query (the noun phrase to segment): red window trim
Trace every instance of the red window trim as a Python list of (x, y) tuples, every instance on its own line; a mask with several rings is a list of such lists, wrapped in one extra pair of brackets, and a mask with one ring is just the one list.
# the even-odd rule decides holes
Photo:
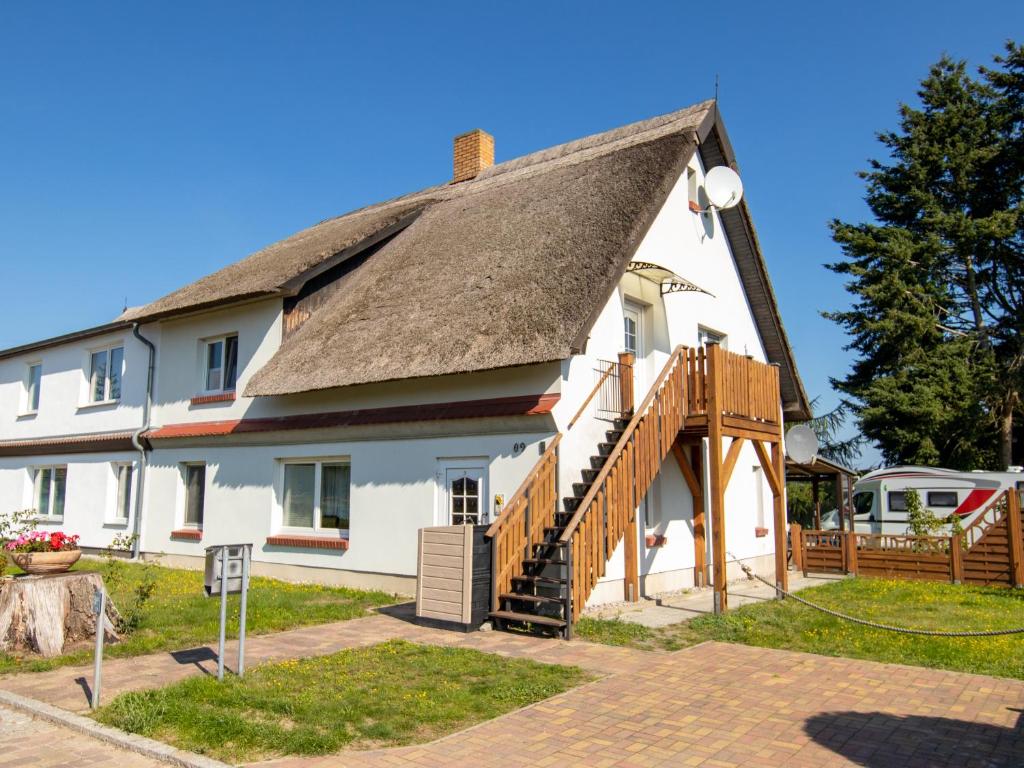
[(197, 541), (201, 540), (202, 536), (202, 530), (197, 528), (195, 529), (190, 528), (188, 529), (182, 529), (172, 530), (171, 535), (170, 533), (171, 538), (182, 539)]
[(215, 394), (205, 395), (196, 395), (191, 398), (190, 403), (192, 406), (207, 404), (225, 402), (232, 402), (236, 400), (236, 393), (233, 391)]
[(348, 539), (333, 537), (296, 535), (274, 535), (267, 537), (266, 544), (272, 546), (281, 546), (314, 549), (348, 550), (349, 546)]

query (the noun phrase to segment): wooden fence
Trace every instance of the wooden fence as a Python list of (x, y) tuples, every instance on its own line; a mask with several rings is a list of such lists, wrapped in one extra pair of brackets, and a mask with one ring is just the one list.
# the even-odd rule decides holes
[(1024, 519), (1018, 492), (1007, 492), (999, 496), (963, 533), (949, 536), (922, 536), (858, 533), (845, 531), (804, 530), (797, 524), (791, 525), (791, 542), (795, 567), (805, 573), (847, 573), (855, 575), (1024, 587)]

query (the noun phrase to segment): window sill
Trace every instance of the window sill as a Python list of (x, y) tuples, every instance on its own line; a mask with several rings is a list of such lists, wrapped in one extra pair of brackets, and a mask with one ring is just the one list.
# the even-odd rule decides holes
[(23, 420), (34, 419), (38, 414), (38, 410), (34, 410), (32, 411), (27, 411), (19, 413), (15, 416), (18, 421)]
[(202, 537), (202, 529), (196, 528), (188, 528), (186, 529), (182, 529), (172, 530), (170, 536), (172, 539), (176, 539), (196, 541), (200, 541)]
[(120, 400), (106, 400), (102, 401), (92, 402), (80, 404), (75, 409), (79, 411), (119, 405)]
[(126, 517), (122, 519), (114, 519), (105, 521), (102, 525), (102, 527), (107, 528), (123, 528), (127, 526), (129, 521)]
[(49, 524), (62, 524), (64, 520), (63, 516), (36, 516), (32, 521), (36, 523)]
[(198, 395), (192, 397), (190, 401), (191, 406), (210, 404), (214, 403), (233, 402), (236, 400), (236, 392), (232, 391), (231, 392), (213, 393)]
[(282, 534), (269, 536), (266, 540), (266, 544), (270, 546), (276, 546), (315, 549), (348, 550), (350, 541), (346, 538), (305, 535)]

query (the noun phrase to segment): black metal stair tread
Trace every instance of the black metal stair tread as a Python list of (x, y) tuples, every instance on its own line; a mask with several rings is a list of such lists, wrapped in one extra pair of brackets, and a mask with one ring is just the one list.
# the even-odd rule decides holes
[(530, 583), (542, 584), (561, 585), (565, 583), (565, 579), (559, 579), (543, 576), (513, 576), (511, 581), (520, 581)]
[(489, 617), (504, 620), (543, 625), (561, 628), (567, 626), (564, 620), (551, 617), (501, 610), (489, 612)]
[(565, 565), (566, 561), (561, 559), (553, 558), (538, 558), (535, 557), (531, 558), (524, 558), (522, 562), (530, 564), (557, 565)]
[[(551, 533), (560, 535), (562, 531), (564, 531), (565, 526), (555, 526), (551, 527), (544, 527), (544, 533)], [(535, 546), (558, 546), (557, 542), (545, 542), (541, 544), (535, 544)]]
[(561, 605), (565, 603), (563, 597), (554, 597), (539, 595), (534, 595), (514, 593), (503, 593), (499, 596), (501, 600), (505, 600), (529, 602), (537, 604), (554, 604)]

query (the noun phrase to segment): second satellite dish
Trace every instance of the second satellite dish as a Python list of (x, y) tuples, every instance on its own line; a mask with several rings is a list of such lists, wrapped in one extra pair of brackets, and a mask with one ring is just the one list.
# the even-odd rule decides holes
[(704, 180), (704, 189), (711, 207), (718, 209), (727, 209), (733, 207), (739, 203), (743, 194), (743, 187), (742, 182), (738, 174), (727, 166), (715, 166), (708, 171)]
[(787, 456), (798, 464), (810, 464), (816, 458), (819, 446), (818, 437), (812, 429), (805, 424), (798, 424), (787, 431), (785, 438), (785, 451)]

